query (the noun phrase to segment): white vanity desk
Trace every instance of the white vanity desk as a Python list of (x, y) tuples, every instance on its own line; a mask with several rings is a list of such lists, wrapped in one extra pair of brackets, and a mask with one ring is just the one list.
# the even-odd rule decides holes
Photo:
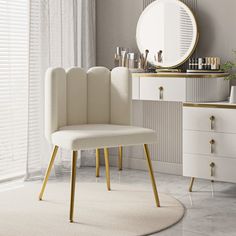
[[(190, 191), (195, 177), (223, 181), (236, 182), (236, 118), (236, 105), (221, 104), (221, 101), (226, 101), (229, 96), (229, 81), (224, 79), (229, 74), (219, 73), (132, 73), (133, 108), (133, 125), (146, 127), (156, 130), (158, 135), (158, 143), (151, 146), (154, 165), (154, 170), (162, 172), (182, 175), (191, 177)], [(147, 62), (157, 68), (178, 68), (192, 56), (198, 43), (199, 35), (197, 20), (192, 11), (182, 1), (174, 0), (157, 0), (147, 6), (141, 14), (137, 24), (136, 39), (139, 50), (142, 55), (139, 60), (139, 68), (147, 69)], [(145, 166), (141, 150), (129, 147), (126, 153), (127, 160), (126, 167), (141, 169)], [(195, 71), (205, 68), (206, 64), (206, 58), (194, 58), (190, 67), (194, 66)], [(219, 61), (211, 57), (211, 64), (208, 59), (209, 68), (219, 69)], [(158, 23), (156, 28), (149, 27), (152, 22)]]
[[(159, 141), (158, 145), (153, 145), (152, 150), (156, 158), (155, 169), (164, 172), (176, 174), (182, 174), (185, 176), (202, 178), (225, 181), (236, 182), (236, 173), (235, 169), (236, 163), (236, 124), (235, 120), (236, 114), (236, 106), (216, 101), (225, 101), (229, 95), (229, 82), (224, 78), (228, 75), (223, 73), (215, 74), (163, 73), (132, 73), (132, 82), (134, 113), (134, 124), (149, 127), (157, 130)], [(140, 114), (144, 115), (140, 119)]]

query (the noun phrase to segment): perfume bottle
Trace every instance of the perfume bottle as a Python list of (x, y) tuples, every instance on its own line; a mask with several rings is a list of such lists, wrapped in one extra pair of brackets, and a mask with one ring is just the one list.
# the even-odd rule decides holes
[(206, 59), (204, 58), (202, 58), (202, 70), (206, 70)]
[(195, 58), (194, 69), (197, 70), (198, 70), (198, 58)]
[(207, 70), (211, 70), (211, 64), (210, 57), (206, 57), (206, 68)]
[(201, 70), (203, 69), (203, 62), (202, 58), (198, 58), (198, 69)]
[(216, 61), (216, 66), (217, 70), (221, 70), (220, 69), (221, 60), (220, 57), (217, 57), (216, 59), (217, 63)]
[(127, 56), (127, 67), (132, 69), (135, 68), (135, 53), (128, 53)]
[(122, 61), (121, 52), (123, 49), (122, 47), (116, 47), (116, 52), (114, 57), (114, 61), (115, 67), (118, 67), (122, 65)]
[(189, 69), (192, 70), (192, 58), (190, 58), (189, 61)]

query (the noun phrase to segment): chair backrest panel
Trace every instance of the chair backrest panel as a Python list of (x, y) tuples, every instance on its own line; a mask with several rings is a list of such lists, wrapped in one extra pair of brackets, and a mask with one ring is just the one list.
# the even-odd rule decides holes
[(103, 67), (94, 67), (87, 71), (88, 94), (88, 108), (87, 106), (88, 112), (88, 124), (106, 124), (110, 123), (110, 72), (107, 68)]
[(132, 84), (131, 76), (128, 69), (126, 68), (120, 68), (120, 67), (112, 70), (111, 75), (111, 94), (110, 115), (111, 113), (110, 123), (114, 124), (125, 125), (130, 125), (131, 123), (131, 119), (132, 111), (131, 113), (132, 103), (132, 93), (131, 88)]
[(45, 123), (45, 135), (49, 141), (51, 138), (51, 134), (56, 131), (61, 127), (67, 125), (67, 117), (66, 112), (67, 114), (66, 103), (66, 73), (64, 69), (60, 68), (55, 68), (53, 69), (51, 68), (47, 70), (45, 84)]
[(51, 141), (51, 134), (64, 126), (70, 125), (91, 124), (108, 124), (131, 125), (131, 81), (129, 71), (127, 68), (120, 67), (113, 69), (111, 73), (106, 67), (93, 67), (86, 73), (82, 68), (70, 68), (67, 72), (62, 68), (49, 68), (46, 74), (45, 89), (45, 134), (48, 140)]
[(67, 71), (67, 125), (73, 125), (86, 124), (87, 122), (87, 74), (83, 69), (79, 68), (72, 68)]

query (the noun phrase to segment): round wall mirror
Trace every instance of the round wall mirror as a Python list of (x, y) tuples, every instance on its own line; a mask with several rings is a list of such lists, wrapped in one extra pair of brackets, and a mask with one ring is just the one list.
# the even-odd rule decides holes
[(166, 68), (174, 68), (184, 63), (191, 56), (195, 49), (198, 39), (198, 33), (196, 20), (192, 12), (185, 4), (178, 0), (156, 0), (147, 7), (142, 13), (137, 24), (136, 37), (138, 47), (141, 53), (145, 53), (146, 50), (150, 50), (147, 59), (149, 63), (157, 67)]

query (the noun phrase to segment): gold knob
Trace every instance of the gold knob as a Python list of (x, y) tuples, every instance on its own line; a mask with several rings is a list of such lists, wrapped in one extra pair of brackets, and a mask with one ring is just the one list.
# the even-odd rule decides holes
[(216, 163), (212, 162), (210, 164), (211, 169), (210, 172), (211, 177), (215, 176), (214, 175), (214, 170), (215, 164)]
[(162, 100), (163, 100), (163, 95), (164, 87), (160, 86), (159, 89), (159, 99)]
[(215, 118), (214, 116), (210, 116), (210, 118), (209, 118), (211, 122), (211, 130), (215, 129), (214, 128), (214, 124)]
[(214, 143), (215, 145), (215, 140), (213, 139), (211, 140), (209, 141), (211, 142), (209, 142), (211, 146), (211, 153), (213, 153), (214, 152), (213, 147)]

